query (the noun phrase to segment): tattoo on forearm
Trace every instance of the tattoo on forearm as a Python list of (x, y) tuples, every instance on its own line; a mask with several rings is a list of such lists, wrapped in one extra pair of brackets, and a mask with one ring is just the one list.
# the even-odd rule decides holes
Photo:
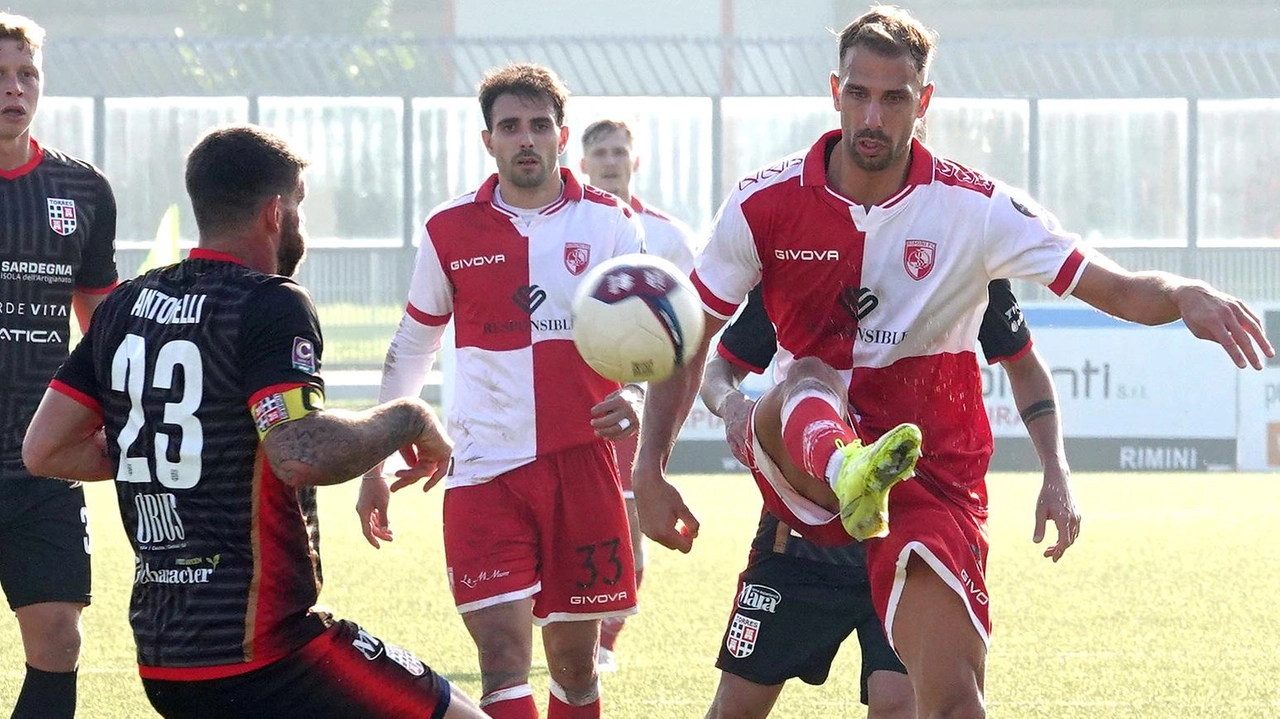
[[(274, 473), (286, 483), (294, 484), (309, 476), (314, 484), (331, 484), (343, 482), (359, 475), (417, 437), (423, 430), (423, 422), (420, 416), (403, 406), (378, 407), (369, 415), (326, 412), (282, 425), (274, 429), (269, 437), (268, 455)], [(322, 481), (313, 481), (318, 472), (322, 477)]]
[(1033, 403), (1021, 410), (1020, 415), (1024, 424), (1028, 424), (1033, 421), (1047, 415), (1056, 414), (1056, 402), (1050, 398)]

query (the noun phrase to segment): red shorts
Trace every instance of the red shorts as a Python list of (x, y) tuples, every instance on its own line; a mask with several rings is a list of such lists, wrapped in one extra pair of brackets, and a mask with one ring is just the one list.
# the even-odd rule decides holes
[(938, 497), (918, 478), (901, 483), (891, 490), (889, 504), (889, 536), (865, 541), (874, 604), (891, 639), (896, 609), (906, 576), (906, 569), (911, 553), (915, 553), (957, 593), (965, 604), (974, 626), (985, 643), (989, 644), (990, 631), (989, 598), (985, 576), (989, 545), (985, 517)]
[[(990, 629), (989, 600), (984, 571), (989, 547), (985, 518), (933, 494), (920, 478), (904, 481), (891, 490), (889, 504), (889, 534), (886, 538), (866, 540), (867, 562), (875, 606), (891, 639), (893, 619), (911, 551), (920, 556), (964, 601), (976, 629), (985, 642), (989, 642)], [(841, 524), (838, 513), (829, 512), (795, 492), (754, 436), (753, 418), (748, 424), (748, 451), (749, 467), (769, 511), (810, 541), (823, 546), (841, 546), (853, 541)]]
[(612, 442), (615, 452), (623, 496), (627, 499), (633, 499), (632, 477), (634, 461), (638, 445), (639, 433), (635, 433), (630, 436)]
[(482, 484), (449, 488), (444, 499), (444, 537), (450, 584), (458, 610), (463, 613), (533, 596), (534, 624), (624, 616), (637, 612), (634, 562), (628, 524), (612, 447), (603, 440), (544, 456)]

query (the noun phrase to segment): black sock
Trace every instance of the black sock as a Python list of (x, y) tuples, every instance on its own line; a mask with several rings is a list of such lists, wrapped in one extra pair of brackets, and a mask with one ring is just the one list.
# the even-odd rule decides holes
[(65, 672), (46, 672), (27, 665), (25, 679), (12, 715), (12, 719), (71, 719), (75, 716), (77, 671)]

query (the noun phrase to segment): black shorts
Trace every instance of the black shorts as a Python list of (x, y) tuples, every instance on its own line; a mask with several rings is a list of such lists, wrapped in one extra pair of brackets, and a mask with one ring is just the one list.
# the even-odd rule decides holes
[(0, 585), (12, 610), (41, 602), (68, 602), (86, 604), (90, 603), (90, 547), (84, 491), (79, 484), (56, 479), (34, 477), (19, 467), (0, 467)]
[(382, 642), (349, 621), (340, 621), (291, 655), (264, 667), (232, 677), (195, 681), (178, 681), (143, 678), (142, 683), (152, 705), (165, 719), (364, 719), (441, 719), (448, 708), (452, 691), (449, 682), (405, 650)]
[(840, 645), (856, 630), (862, 655), (860, 694), (863, 705), (867, 703), (867, 680), (873, 672), (883, 670), (906, 674), (906, 670), (889, 644), (880, 621), (873, 607), (865, 571), (810, 561), (779, 554), (769, 554), (758, 558), (741, 574), (735, 606), (716, 663), (717, 668), (757, 684), (774, 686), (794, 677), (815, 686), (825, 682)]

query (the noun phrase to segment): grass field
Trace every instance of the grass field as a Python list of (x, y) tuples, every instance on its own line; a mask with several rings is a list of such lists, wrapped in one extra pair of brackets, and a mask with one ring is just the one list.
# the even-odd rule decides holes
[[(1039, 480), (1031, 475), (993, 475), (990, 574), (995, 632), (988, 673), (990, 716), (998, 718), (1128, 719), (1280, 717), (1280, 475), (1187, 474), (1179, 475), (1080, 475), (1074, 481), (1086, 517), (1080, 542), (1055, 566), (1031, 542), (1031, 510)], [(702, 717), (715, 684), (714, 658), (760, 501), (745, 475), (709, 475), (676, 478), (704, 527), (693, 554), (684, 556), (653, 548), (641, 598), (644, 611), (630, 622), (619, 643), (622, 671), (604, 678), (606, 716), (620, 718)], [(398, 494), (390, 515), (399, 539), (379, 553), (362, 542), (353, 514), (355, 483), (321, 490), (326, 585), (322, 598), (339, 616), (355, 619), (383, 638), (411, 649), (475, 696), (478, 690), (474, 651), (451, 604), (445, 584), (439, 528), (440, 494)], [(85, 615), (87, 638), (80, 678), (80, 718), (119, 719), (152, 716), (136, 675), (125, 616), (132, 564), (110, 486), (90, 487), (97, 600)], [(789, 685), (775, 711), (776, 718), (864, 717), (856, 697), (857, 643), (842, 652), (827, 686)], [(15, 621), (7, 613), (0, 621), (0, 716), (7, 716), (20, 685), (22, 660)], [(535, 657), (534, 694), (545, 705), (546, 667)]]

